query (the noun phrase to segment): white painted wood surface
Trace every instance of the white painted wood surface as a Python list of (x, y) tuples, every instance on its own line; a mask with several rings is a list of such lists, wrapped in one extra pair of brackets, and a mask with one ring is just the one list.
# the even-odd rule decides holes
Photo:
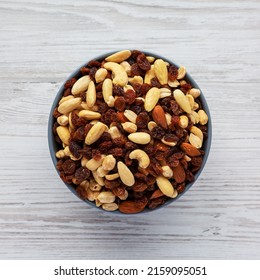
[[(260, 96), (259, 91), (260, 63), (260, 1), (205, 0), (197, 1), (161, 1), (135, 0), (121, 1), (49, 0), (7, 1), (0, 0), (0, 151), (0, 259), (202, 259), (260, 259)], [(187, 194), (171, 206), (149, 214), (126, 217), (96, 211), (77, 199), (64, 185), (56, 173), (49, 155), (47, 140), (47, 121), (52, 102), (58, 89), (67, 76), (86, 60), (108, 51), (125, 48), (150, 50), (185, 66), (203, 90), (211, 110), (213, 125), (213, 142), (208, 162), (200, 178)]]

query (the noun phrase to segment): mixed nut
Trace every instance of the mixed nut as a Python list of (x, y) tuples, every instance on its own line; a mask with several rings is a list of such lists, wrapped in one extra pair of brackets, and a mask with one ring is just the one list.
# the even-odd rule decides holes
[(56, 154), (58, 159), (57, 168), (62, 179), (74, 187), (79, 197), (93, 202), (96, 206), (108, 211), (118, 210), (123, 213), (129, 214), (141, 212), (146, 208), (153, 209), (163, 204), (168, 200), (176, 197), (185, 190), (186, 184), (194, 180), (194, 174), (200, 169), (204, 153), (203, 148), (203, 143), (207, 137), (207, 127), (208, 117), (200, 102), (200, 90), (195, 88), (185, 79), (186, 71), (184, 66), (178, 68), (163, 59), (145, 55), (142, 51), (123, 50), (113, 54), (100, 61), (91, 60), (86, 66), (82, 67), (79, 74), (65, 83), (63, 95), (53, 113), (55, 120), (53, 127), (53, 131), (56, 141), (60, 147)]

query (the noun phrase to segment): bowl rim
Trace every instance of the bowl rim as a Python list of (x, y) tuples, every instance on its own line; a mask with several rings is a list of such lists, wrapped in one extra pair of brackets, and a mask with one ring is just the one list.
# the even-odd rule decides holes
[[(80, 198), (77, 194), (75, 189), (69, 184), (61, 180), (74, 195), (78, 198), (92, 207), (98, 209), (103, 212), (110, 213), (114, 215), (129, 215), (133, 215), (151, 213), (157, 210), (163, 209), (164, 207), (168, 206), (183, 196), (195, 183), (198, 179), (204, 168), (208, 158), (211, 146), (212, 140), (212, 124), (210, 112), (206, 99), (201, 89), (196, 82), (186, 70), (185, 79), (194, 87), (200, 90), (201, 94), (198, 98), (202, 104), (203, 110), (207, 113), (208, 117), (207, 129), (208, 136), (203, 145), (204, 150), (205, 154), (204, 153), (202, 164), (200, 168), (194, 176), (194, 181), (186, 184), (185, 190), (181, 193), (175, 198), (167, 200), (164, 204), (159, 206), (154, 209), (145, 209), (141, 212), (133, 214), (124, 214), (117, 210), (115, 211), (107, 211), (100, 207), (97, 207), (93, 202)], [(59, 173), (56, 166), (58, 160), (56, 159), (57, 144), (54, 139), (53, 128), (54, 121), (53, 112), (57, 105), (64, 91), (64, 86), (67, 80), (75, 77), (78, 78), (81, 76), (80, 69), (88, 64), (90, 60), (95, 60), (99, 61), (110, 55), (121, 50), (111, 51), (95, 57), (87, 61), (70, 74), (60, 87), (56, 95), (52, 104), (48, 120), (48, 145), (53, 164), (59, 176)], [(152, 52), (146, 51), (141, 51), (147, 56), (151, 56), (157, 59), (162, 59), (167, 62), (179, 68), (180, 66), (176, 63), (171, 60), (159, 55)]]

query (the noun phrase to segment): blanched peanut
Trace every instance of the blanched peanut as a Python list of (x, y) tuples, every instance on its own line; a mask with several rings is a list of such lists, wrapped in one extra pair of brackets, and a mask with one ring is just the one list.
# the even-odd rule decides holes
[(109, 171), (113, 169), (114, 169), (114, 168), (116, 164), (116, 160), (113, 155), (109, 155), (105, 156), (103, 161), (102, 164), (103, 169)]
[(181, 117), (180, 115), (179, 126), (182, 128), (186, 128), (188, 125), (189, 121), (187, 116), (183, 115)]
[(69, 122), (69, 120), (67, 116), (65, 115), (61, 115), (63, 116), (59, 116), (57, 119), (57, 122), (62, 126), (66, 126)]
[(173, 172), (171, 168), (170, 167), (166, 165), (167, 166), (162, 166), (163, 173), (162, 174), (163, 176), (167, 178), (171, 178), (173, 176)]
[(96, 170), (94, 171), (92, 171), (92, 173), (93, 177), (98, 184), (102, 186), (104, 186), (105, 185), (104, 180), (104, 178), (103, 177), (99, 177)]
[(201, 93), (199, 89), (193, 88), (189, 90), (189, 94), (193, 96), (194, 100), (195, 99), (200, 96)]
[(178, 70), (178, 74), (177, 79), (179, 80), (184, 78), (186, 74), (186, 68), (184, 66), (180, 66)]
[(111, 126), (113, 127), (110, 127), (108, 131), (110, 134), (112, 139), (115, 139), (121, 137), (122, 135), (121, 133), (116, 126)]
[(97, 176), (101, 177), (105, 177), (105, 175), (107, 175), (109, 171), (107, 170), (103, 170), (105, 169), (101, 166), (97, 168), (99, 169), (95, 170), (97, 171)]
[(118, 205), (115, 203), (106, 203), (102, 204), (102, 206), (103, 210), (108, 211), (114, 211), (118, 209)]
[(130, 122), (135, 123), (136, 123), (137, 114), (134, 112), (130, 110), (125, 110), (124, 113), (124, 115)]
[(102, 187), (102, 186), (98, 184), (95, 180), (91, 179), (89, 183), (89, 187), (92, 191), (96, 192), (97, 191), (101, 191)]
[(115, 196), (111, 191), (104, 191), (100, 193), (97, 198), (101, 203), (112, 203), (114, 202), (116, 197)]
[(199, 122), (202, 126), (203, 125), (207, 124), (208, 120), (208, 117), (204, 110), (199, 110), (198, 112), (199, 118)]
[(97, 84), (98, 83), (103, 82), (107, 75), (108, 71), (106, 69), (102, 68), (101, 68), (97, 70), (95, 74), (95, 79)]
[(117, 173), (113, 173), (115, 174), (111, 174), (105, 175), (105, 178), (110, 181), (114, 180), (118, 178), (119, 178), (119, 174)]
[(101, 158), (99, 160), (91, 159), (86, 163), (85, 167), (92, 171), (96, 170), (99, 166), (101, 166), (105, 156), (103, 155), (101, 155)]
[(136, 124), (135, 124), (131, 122), (124, 122), (126, 123), (122, 123), (122, 125), (123, 129), (129, 133), (133, 133), (137, 131), (137, 127)]

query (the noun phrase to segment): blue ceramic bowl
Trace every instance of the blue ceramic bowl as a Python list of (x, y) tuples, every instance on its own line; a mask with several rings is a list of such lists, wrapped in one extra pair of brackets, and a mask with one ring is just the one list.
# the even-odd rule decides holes
[[(185, 80), (191, 84), (195, 88), (200, 89), (201, 94), (198, 98), (204, 110), (207, 114), (209, 119), (207, 124), (208, 128), (208, 138), (204, 141), (202, 149), (203, 149), (205, 153), (201, 167), (199, 171), (195, 175), (195, 180), (192, 182), (187, 184), (184, 192), (178, 195), (176, 198), (166, 201), (166, 203), (158, 207), (153, 210), (146, 209), (139, 213), (145, 213), (152, 212), (157, 209), (161, 209), (163, 207), (167, 206), (172, 203), (176, 200), (180, 198), (183, 194), (187, 192), (196, 181), (200, 175), (206, 163), (209, 153), (211, 144), (212, 136), (212, 126), (209, 108), (206, 101), (201, 89), (199, 87), (192, 77), (186, 72)], [(58, 173), (59, 173), (56, 167), (57, 159), (55, 155), (59, 148), (56, 142), (53, 134), (52, 129), (54, 123), (53, 112), (58, 103), (61, 98), (64, 91), (64, 87), (65, 81), (57, 93), (55, 98), (50, 112), (48, 126), (48, 141), (50, 154), (54, 165)], [(66, 81), (74, 77), (79, 78), (81, 75), (80, 71), (81, 67), (88, 65), (89, 60), (72, 73), (66, 80)], [(160, 58), (164, 60), (177, 67), (180, 66), (170, 60), (156, 54), (148, 52), (144, 52), (146, 55), (155, 57), (156, 58)], [(96, 60), (101, 61), (112, 54), (116, 51), (108, 53), (98, 56), (91, 60)], [(79, 197), (73, 187), (67, 183), (64, 182), (65, 184), (70, 190), (73, 193), (78, 197)], [(101, 211), (105, 211), (100, 207), (96, 207), (94, 203), (87, 200), (83, 200), (88, 204), (98, 209), (101, 209)], [(126, 215), (118, 211), (108, 212), (111, 213), (117, 213), (122, 215)]]

